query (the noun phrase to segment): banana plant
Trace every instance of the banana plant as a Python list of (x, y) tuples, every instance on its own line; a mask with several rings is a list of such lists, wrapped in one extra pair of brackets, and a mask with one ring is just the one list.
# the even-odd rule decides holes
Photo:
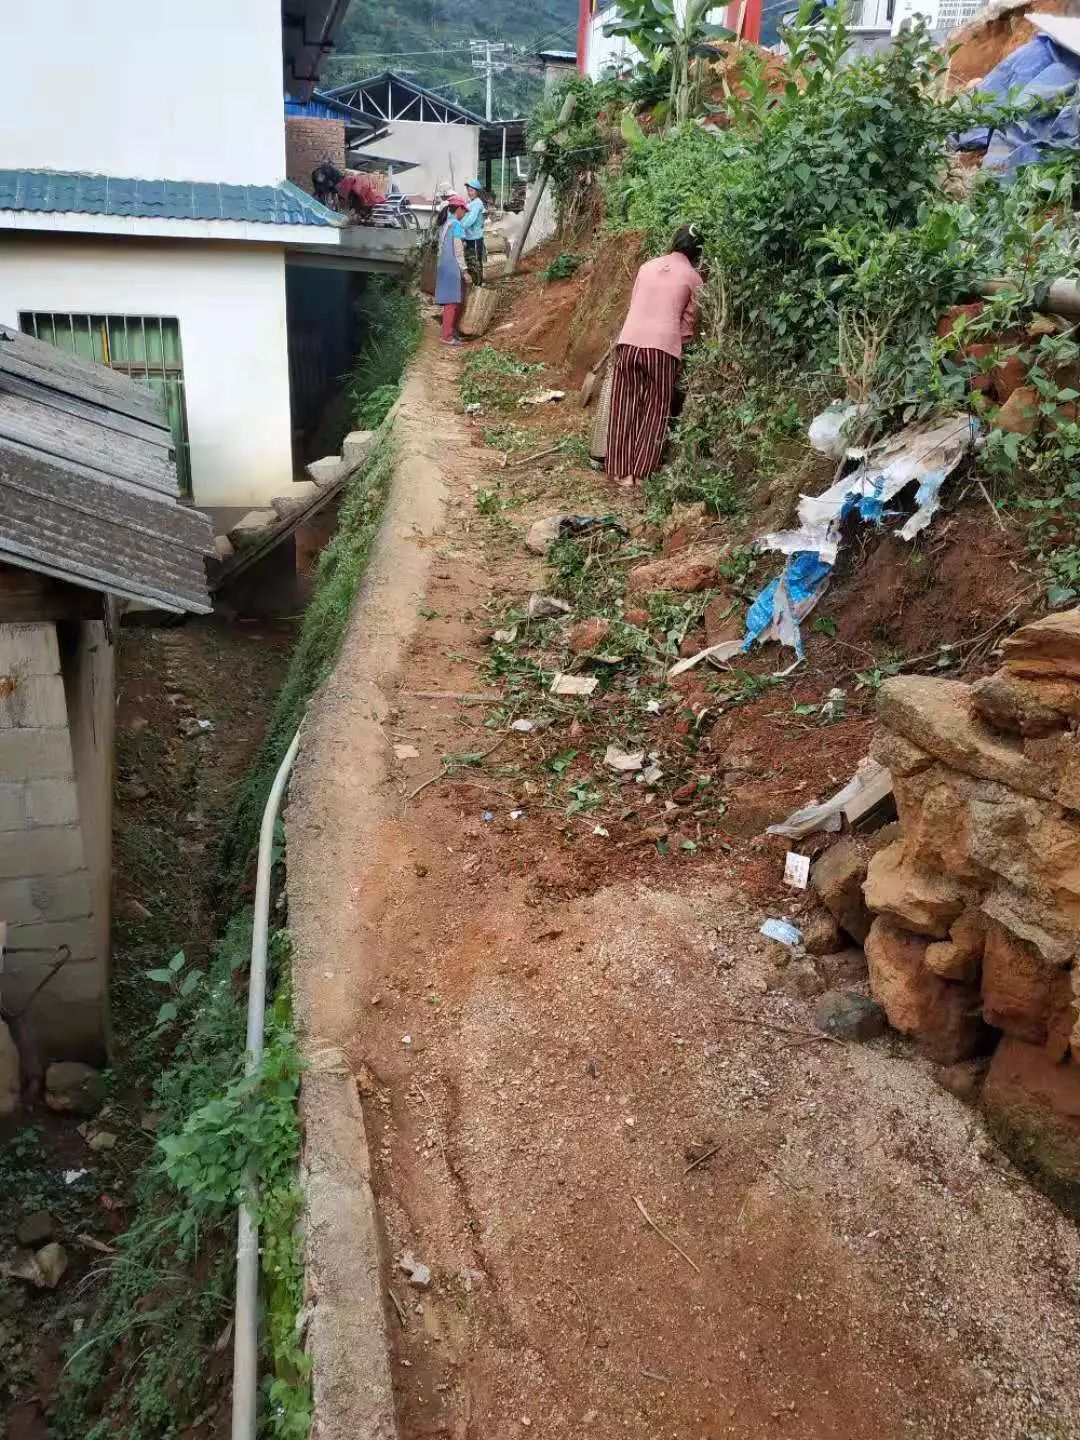
[(684, 124), (699, 108), (703, 77), (702, 60), (712, 56), (711, 42), (734, 38), (734, 32), (725, 26), (710, 22), (709, 15), (718, 8), (713, 0), (620, 0), (619, 17), (604, 27), (605, 35), (626, 37), (643, 58), (643, 63), (657, 73), (670, 61), (671, 79), (667, 115), (669, 123)]

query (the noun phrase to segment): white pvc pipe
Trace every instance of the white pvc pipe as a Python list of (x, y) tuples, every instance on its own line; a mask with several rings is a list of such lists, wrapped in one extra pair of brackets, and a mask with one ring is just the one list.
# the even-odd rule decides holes
[[(248, 1203), (242, 1203), (238, 1215), (231, 1440), (255, 1440), (258, 1378), (258, 1323), (257, 1312), (259, 1269), (258, 1223)], [(248, 1076), (256, 1072), (263, 1056), (270, 890), (274, 832), (281, 801), (298, 749), (301, 732), (297, 729), (273, 781), (263, 813), (259, 840), (249, 982), (245, 1069)], [(257, 1180), (254, 1165), (250, 1163), (244, 1178), (246, 1195), (253, 1195)]]

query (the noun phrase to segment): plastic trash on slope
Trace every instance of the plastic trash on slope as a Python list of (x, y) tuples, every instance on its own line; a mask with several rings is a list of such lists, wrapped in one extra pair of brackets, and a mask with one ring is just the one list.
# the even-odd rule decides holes
[(1057, 148), (1065, 146), (1070, 133), (1076, 143), (1076, 107), (1067, 103), (1073, 98), (1080, 76), (1080, 57), (1045, 34), (1038, 34), (1030, 42), (1009, 54), (977, 84), (978, 92), (1003, 101), (1012, 93), (1012, 101), (1019, 106), (1051, 102), (1047, 114), (1026, 116), (998, 130), (977, 126), (957, 136), (955, 143), (960, 150), (987, 151), (984, 169), (1003, 171), (1040, 159), (1040, 147)]
[(977, 426), (970, 417), (955, 414), (913, 424), (872, 448), (853, 471), (817, 496), (801, 496), (798, 508), (798, 529), (768, 533), (756, 541), (757, 548), (776, 551), (788, 557), (783, 573), (764, 588), (750, 606), (742, 649), (747, 650), (758, 640), (777, 640), (803, 657), (800, 623), (819, 601), (828, 585), (838, 553), (843, 522), (852, 513), (868, 523), (881, 524), (887, 515), (887, 506), (909, 485), (917, 482), (916, 509), (898, 533), (908, 541), (928, 525), (939, 505), (942, 485), (977, 439)]
[(866, 407), (853, 403), (833, 403), (814, 418), (808, 429), (808, 439), (814, 451), (840, 461), (847, 453), (850, 434)]
[(766, 833), (797, 839), (818, 830), (835, 831), (840, 829), (845, 815), (852, 820), (883, 799), (892, 789), (891, 773), (876, 760), (869, 756), (860, 761), (851, 780), (826, 801), (805, 807), (790, 814), (784, 821), (767, 827)]

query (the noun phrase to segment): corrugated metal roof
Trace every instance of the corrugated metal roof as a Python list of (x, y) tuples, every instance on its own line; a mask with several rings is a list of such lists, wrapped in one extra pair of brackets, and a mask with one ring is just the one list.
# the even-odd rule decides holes
[(382, 120), (340, 100), (323, 91), (316, 90), (306, 102), (286, 94), (284, 102), (286, 115), (310, 118), (340, 118), (349, 126), (377, 130), (385, 124)]
[(178, 502), (178, 486), (171, 454), (172, 437), (163, 412), (150, 392), (103, 366), (83, 360), (0, 325), (0, 562), (19, 566), (90, 589), (149, 603), (172, 611), (209, 611), (204, 558), (212, 544), (212, 525), (204, 514)]
[(86, 173), (20, 169), (0, 171), (0, 210), (40, 213), (70, 213), (203, 221), (230, 221), (282, 225), (339, 226), (342, 219), (287, 180), (277, 185), (242, 185), (116, 177)]

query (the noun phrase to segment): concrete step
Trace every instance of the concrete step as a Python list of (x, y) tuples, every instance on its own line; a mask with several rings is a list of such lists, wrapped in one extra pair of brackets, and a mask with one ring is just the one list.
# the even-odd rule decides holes
[(263, 533), (278, 522), (278, 518), (273, 509), (256, 509), (245, 514), (228, 532), (228, 539), (237, 551), (252, 544), (262, 537)]
[(286, 519), (306, 507), (319, 495), (323, 488), (313, 480), (296, 482), (285, 492), (272, 498), (270, 503), (273, 510), (279, 519)]
[(368, 459), (375, 442), (375, 431), (351, 431), (344, 439), (342, 450), (342, 461), (349, 466), (350, 471), (357, 469)]
[(306, 465), (306, 470), (312, 481), (320, 486), (332, 485), (347, 477), (351, 468), (339, 455), (331, 455), (316, 460)]

